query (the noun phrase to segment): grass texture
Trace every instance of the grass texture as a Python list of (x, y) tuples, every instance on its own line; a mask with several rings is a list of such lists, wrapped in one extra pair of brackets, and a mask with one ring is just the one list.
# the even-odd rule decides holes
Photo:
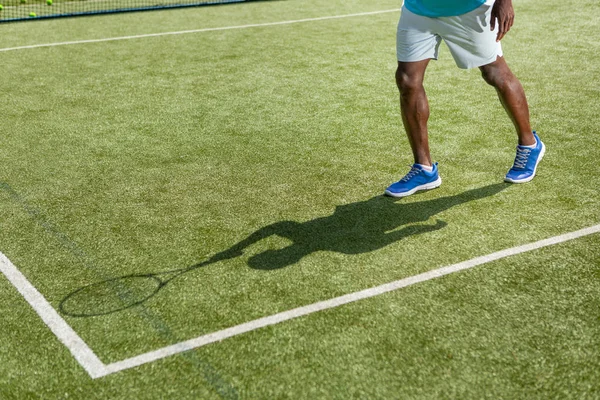
[[(528, 93), (533, 125), (548, 148), (535, 180), (525, 185), (505, 185), (501, 180), (513, 161), (517, 135), (492, 90), (476, 71), (457, 70), (446, 48), (428, 70), (425, 82), (431, 105), (430, 143), (445, 183), (438, 189), (399, 200), (381, 197), (383, 189), (406, 173), (412, 157), (401, 127), (394, 81), (396, 12), (299, 23), (0, 52), (3, 74), (0, 84), (0, 249), (54, 306), (81, 307), (92, 314), (104, 305), (92, 297), (68, 303), (64, 300), (81, 287), (119, 277), (183, 269), (209, 261), (178, 276), (140, 305), (119, 312), (87, 317), (63, 316), (104, 362), (113, 362), (247, 321), (600, 223), (598, 115), (600, 111), (599, 12), (594, 2), (549, 1), (541, 8), (532, 0), (516, 3), (517, 23), (503, 42), (506, 58)], [(591, 399), (600, 397), (600, 269), (600, 237), (592, 236), (487, 264), (479, 268), (260, 330), (92, 381), (7, 281), (0, 278), (0, 398), (311, 398), (532, 398)], [(397, 1), (304, 1), (291, 0), (1, 25), (2, 48), (38, 44), (305, 19), (400, 8)]]

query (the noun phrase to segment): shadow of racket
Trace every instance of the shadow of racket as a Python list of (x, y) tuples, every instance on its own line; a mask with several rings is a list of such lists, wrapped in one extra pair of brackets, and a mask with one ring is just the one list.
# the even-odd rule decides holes
[(221, 260), (222, 258), (213, 257), (212, 259), (184, 268), (156, 273), (140, 274), (131, 274), (109, 279), (84, 286), (70, 293), (60, 302), (59, 311), (65, 315), (76, 317), (83, 317), (100, 316), (115, 313), (142, 304), (154, 296), (173, 280), (189, 272)]

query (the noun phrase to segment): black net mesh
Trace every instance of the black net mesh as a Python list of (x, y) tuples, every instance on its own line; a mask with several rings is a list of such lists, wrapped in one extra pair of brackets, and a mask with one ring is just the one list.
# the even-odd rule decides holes
[(70, 16), (149, 10), (168, 8), (186, 7), (246, 2), (254, 0), (211, 0), (207, 1), (189, 0), (0, 0), (0, 22), (18, 21)]

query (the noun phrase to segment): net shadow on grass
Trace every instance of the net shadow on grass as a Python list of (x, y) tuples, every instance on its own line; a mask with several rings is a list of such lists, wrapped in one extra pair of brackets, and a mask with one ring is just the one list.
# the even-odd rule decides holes
[(328, 251), (346, 254), (360, 254), (375, 251), (407, 237), (443, 229), (448, 223), (438, 219), (432, 224), (426, 221), (451, 207), (495, 195), (509, 186), (506, 182), (474, 189), (455, 195), (417, 202), (407, 203), (380, 195), (364, 201), (337, 206), (333, 214), (304, 222), (282, 221), (263, 227), (228, 249), (216, 254), (206, 261), (184, 268), (155, 273), (126, 275), (94, 283), (80, 288), (72, 292), (61, 301), (59, 309), (63, 314), (76, 317), (85, 317), (107, 315), (139, 305), (153, 297), (172, 280), (188, 272), (222, 261), (242, 256), (245, 249), (257, 242), (274, 235), (290, 240), (291, 244), (283, 248), (268, 250), (248, 258), (248, 267), (259, 270), (275, 270), (295, 264), (308, 255), (318, 251)]

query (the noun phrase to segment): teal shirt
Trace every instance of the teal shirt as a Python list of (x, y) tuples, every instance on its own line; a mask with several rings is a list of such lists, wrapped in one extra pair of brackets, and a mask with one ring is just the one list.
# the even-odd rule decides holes
[(430, 17), (440, 17), (455, 16), (467, 13), (474, 10), (485, 3), (486, 0), (405, 0), (404, 3), (405, 7), (414, 14)]

